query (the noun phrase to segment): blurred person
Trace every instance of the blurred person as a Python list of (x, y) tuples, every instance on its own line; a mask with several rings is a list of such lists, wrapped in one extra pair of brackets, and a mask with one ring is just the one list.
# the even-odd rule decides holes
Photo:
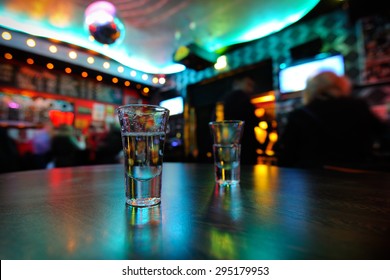
[(79, 161), (78, 157), (81, 151), (86, 148), (85, 142), (78, 140), (75, 134), (75, 132), (72, 126), (63, 124), (58, 127), (55, 131), (54, 135), (52, 139), (52, 154), (54, 162), (54, 167), (66, 167), (79, 165)]
[(30, 170), (34, 169), (33, 147), (33, 143), (32, 138), (29, 137), (28, 132), (26, 128), (20, 128), (22, 129), (18, 129), (18, 135), (16, 141), (17, 148), (19, 155), (19, 164), (20, 170)]
[(258, 125), (259, 121), (255, 114), (255, 107), (251, 102), (250, 98), (255, 90), (255, 81), (248, 76), (246, 76), (237, 78), (233, 81), (232, 90), (224, 96), (222, 102), (224, 106), (224, 120), (241, 120), (245, 121), (241, 145), (241, 164), (257, 164), (257, 149), (259, 146), (255, 136), (255, 127)]
[(119, 157), (121, 152), (123, 148), (122, 143), (121, 132), (120, 128), (119, 123), (112, 123), (109, 127), (107, 132), (102, 138), (97, 145), (96, 154), (96, 164), (108, 164), (119, 163), (120, 161)]
[(0, 173), (12, 172), (20, 170), (19, 169), (19, 154), (16, 143), (8, 134), (7, 128), (3, 127), (0, 126)]
[(351, 83), (347, 76), (339, 76), (332, 72), (324, 71), (308, 79), (303, 95), (303, 106), (294, 110), (289, 114), (287, 123), (284, 130), (281, 134), (276, 148), (279, 166), (286, 166), (308, 168), (321, 168), (328, 165), (355, 168), (366, 168), (373, 162), (373, 149), (375, 141), (380, 138), (385, 129), (385, 125), (371, 112), (367, 103), (351, 96)]
[(97, 162), (97, 156), (98, 148), (104, 138), (106, 134), (105, 132), (100, 130), (98, 127), (93, 124), (90, 124), (87, 131), (86, 138), (87, 159), (88, 163), (91, 164), (96, 164)]
[(48, 121), (49, 122), (45, 122), (41, 128), (37, 130), (32, 139), (33, 145), (34, 164), (36, 169), (44, 169), (50, 161), (51, 153), (51, 142), (53, 130), (52, 122)]

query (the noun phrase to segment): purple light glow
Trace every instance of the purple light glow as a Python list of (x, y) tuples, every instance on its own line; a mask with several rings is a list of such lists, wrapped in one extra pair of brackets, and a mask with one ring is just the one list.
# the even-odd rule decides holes
[(112, 3), (105, 1), (97, 1), (92, 3), (86, 8), (85, 12), (85, 16), (88, 17), (96, 13), (101, 13), (103, 12), (108, 14), (114, 17), (116, 13), (116, 9)]
[(20, 107), (21, 106), (17, 103), (12, 101), (12, 103), (11, 101), (8, 105), (9, 108), (14, 109), (19, 109)]

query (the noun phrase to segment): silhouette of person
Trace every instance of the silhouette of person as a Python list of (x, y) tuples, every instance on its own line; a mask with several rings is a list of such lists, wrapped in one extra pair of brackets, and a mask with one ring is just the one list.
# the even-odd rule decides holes
[(16, 141), (17, 147), (19, 154), (19, 160), (20, 158), (19, 165), (21, 170), (30, 170), (34, 169), (33, 145), (33, 142), (31, 137), (29, 137), (29, 134), (26, 128), (22, 128), (18, 129), (18, 137)]
[(55, 167), (66, 167), (78, 165), (78, 158), (80, 151), (85, 149), (85, 143), (81, 141), (81, 143), (75, 136), (73, 127), (68, 125), (60, 125), (54, 135), (52, 139), (52, 153)]
[(110, 164), (119, 163), (119, 154), (122, 150), (122, 141), (120, 127), (118, 123), (114, 123), (110, 125), (110, 126), (108, 131), (97, 146), (96, 155), (96, 164)]
[(0, 173), (12, 172), (17, 171), (20, 169), (19, 164), (19, 154), (17, 144), (8, 134), (7, 128), (0, 126)]
[(303, 106), (294, 110), (289, 114), (287, 123), (284, 130), (281, 134), (277, 145), (278, 165), (307, 168), (320, 168), (328, 165), (355, 168), (367, 168), (373, 160), (373, 143), (385, 130), (385, 126), (370, 110), (367, 103), (360, 99), (353, 98), (351, 94), (351, 81), (345, 76), (339, 76), (332, 72), (324, 71), (308, 79), (303, 95)]
[(35, 169), (45, 169), (50, 160), (51, 152), (51, 145), (52, 131), (53, 127), (51, 121), (46, 121), (41, 128), (36, 131), (32, 140), (33, 144), (33, 152), (35, 164)]
[(250, 96), (254, 93), (255, 85), (255, 81), (251, 78), (247, 76), (237, 78), (233, 82), (232, 90), (223, 97), (224, 113), (224, 120), (242, 120), (245, 122), (241, 144), (241, 164), (257, 164), (257, 153), (258, 143), (256, 139), (254, 129), (258, 125), (259, 121), (255, 114), (255, 106), (251, 103)]

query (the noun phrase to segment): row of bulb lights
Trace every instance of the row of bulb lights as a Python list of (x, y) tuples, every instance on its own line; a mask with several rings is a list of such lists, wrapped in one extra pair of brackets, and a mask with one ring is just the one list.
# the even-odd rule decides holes
[[(161, 84), (161, 85), (165, 84), (166, 80), (164, 77), (153, 77), (151, 81), (155, 84)], [(8, 41), (12, 40), (12, 36), (10, 32), (4, 31), (1, 35), (3, 39)], [(30, 38), (26, 40), (26, 45), (29, 47), (34, 48), (36, 45), (35, 39)], [(70, 59), (76, 60), (78, 56), (77, 51), (69, 51), (68, 55)], [(57, 53), (58, 49), (55, 45), (50, 45), (48, 50), (52, 53)], [(95, 61), (94, 57), (90, 56), (87, 58), (87, 62), (92, 65)], [(102, 64), (103, 68), (108, 69), (111, 67), (110, 63), (107, 61)], [(118, 66), (117, 71), (122, 74), (125, 70), (123, 66)], [(130, 70), (130, 77), (136, 77), (137, 73), (135, 70)], [(54, 65), (51, 63), (47, 63), (46, 67), (50, 70), (54, 69)], [(144, 73), (141, 77), (145, 82), (149, 78), (148, 74)], [(13, 59), (12, 54), (6, 52), (5, 57), (7, 59)], [(84, 78), (88, 77), (88, 72), (84, 71), (80, 74)], [(28, 58), (27, 61), (28, 64), (34, 64), (34, 60), (32, 58)], [(70, 74), (73, 70), (69, 67), (65, 68), (66, 73)], [(114, 84), (118, 83), (119, 79), (113, 76), (112, 81)], [(102, 81), (103, 79), (102, 75), (97, 75), (96, 78), (97, 81)], [(126, 80), (124, 83), (125, 86), (130, 86), (131, 82)], [(148, 94), (149, 90), (146, 86), (143, 91)], [(137, 89), (141, 89), (141, 85), (137, 84)]]

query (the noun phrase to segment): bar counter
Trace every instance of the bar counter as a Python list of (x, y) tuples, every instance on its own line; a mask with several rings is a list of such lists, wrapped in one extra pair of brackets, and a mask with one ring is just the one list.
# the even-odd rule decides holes
[(30, 171), (0, 174), (0, 259), (91, 259), (266, 259), (270, 260), (313, 259), (390, 259), (390, 173), (358, 172), (344, 172), (333, 170), (313, 171), (262, 165), (241, 167), (241, 186), (222, 188), (215, 185), (212, 164), (164, 163), (163, 171), (162, 204), (151, 208), (133, 208), (125, 205), (123, 165), (119, 164)]

